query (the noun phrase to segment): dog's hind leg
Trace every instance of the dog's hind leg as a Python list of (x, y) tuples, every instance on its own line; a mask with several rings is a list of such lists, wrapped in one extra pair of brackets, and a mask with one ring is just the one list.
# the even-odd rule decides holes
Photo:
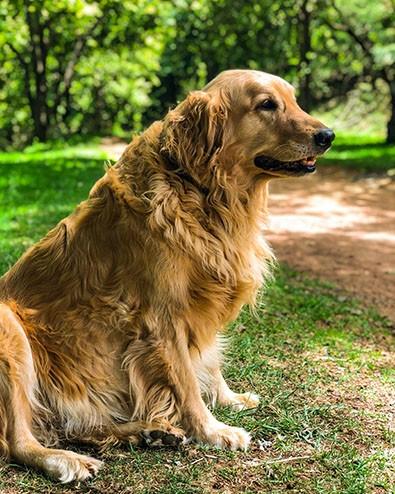
[(218, 337), (214, 344), (205, 349), (203, 352), (196, 352), (193, 356), (193, 363), (200, 385), (201, 391), (207, 402), (213, 406), (229, 406), (236, 410), (248, 409), (257, 407), (259, 403), (259, 396), (251, 392), (241, 393), (237, 393), (231, 390), (224, 378), (221, 371), (222, 352), (224, 345), (224, 338)]
[(0, 449), (0, 453), (6, 457), (11, 457), (24, 464), (42, 470), (52, 477), (64, 483), (76, 480), (82, 480), (95, 474), (101, 466), (101, 462), (95, 459), (64, 450), (45, 448), (35, 437), (32, 429), (33, 417), (37, 404), (35, 394), (37, 386), (32, 354), (30, 345), (24, 330), (19, 320), (8, 305), (0, 303)]
[(260, 397), (253, 392), (237, 393), (231, 390), (225, 380), (219, 367), (213, 371), (216, 401), (215, 401), (218, 406), (229, 406), (235, 410), (239, 410), (255, 408), (259, 405)]
[(135, 421), (114, 425), (108, 433), (91, 440), (87, 440), (88, 443), (92, 443), (99, 447), (101, 451), (110, 447), (122, 444), (128, 444), (134, 446), (145, 446), (150, 448), (167, 447), (171, 447), (175, 448), (186, 442), (185, 432), (182, 429), (170, 424), (167, 420), (158, 420), (150, 422), (140, 421)]

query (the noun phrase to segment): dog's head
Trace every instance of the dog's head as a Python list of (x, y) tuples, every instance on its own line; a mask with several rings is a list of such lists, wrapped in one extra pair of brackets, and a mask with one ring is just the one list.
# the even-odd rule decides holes
[(163, 148), (169, 156), (195, 178), (202, 178), (219, 165), (228, 169), (237, 165), (237, 169), (250, 176), (298, 176), (315, 171), (316, 158), (324, 153), (330, 147), (334, 137), (333, 131), (305, 112), (299, 107), (296, 101), (293, 87), (281, 78), (261, 72), (249, 70), (232, 70), (221, 73), (201, 91), (193, 92), (165, 117), (163, 135)]

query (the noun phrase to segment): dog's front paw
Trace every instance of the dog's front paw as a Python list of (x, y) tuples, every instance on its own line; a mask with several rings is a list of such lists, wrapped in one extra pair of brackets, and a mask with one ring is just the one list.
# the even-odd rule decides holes
[(69, 451), (61, 450), (48, 450), (49, 452), (43, 462), (43, 467), (48, 475), (62, 483), (68, 483), (74, 481), (83, 481), (97, 474), (98, 470), (102, 467), (103, 463), (96, 459)]
[(249, 392), (244, 393), (235, 393), (231, 401), (230, 405), (233, 409), (238, 410), (249, 409), (256, 408), (260, 401), (260, 397), (256, 394)]
[(241, 428), (229, 426), (219, 421), (211, 422), (213, 423), (208, 424), (201, 435), (198, 439), (200, 443), (207, 443), (214, 446), (225, 449), (246, 451), (250, 443), (251, 438), (248, 432)]

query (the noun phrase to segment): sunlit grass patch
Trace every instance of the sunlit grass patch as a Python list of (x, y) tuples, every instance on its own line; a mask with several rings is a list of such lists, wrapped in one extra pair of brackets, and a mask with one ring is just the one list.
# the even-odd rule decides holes
[(385, 138), (380, 136), (365, 134), (352, 134), (342, 133), (337, 135), (332, 148), (321, 160), (324, 163), (343, 166), (368, 172), (375, 172), (395, 170), (395, 145), (391, 145), (385, 144)]
[(93, 143), (88, 145), (65, 146), (53, 149), (49, 147), (42, 148), (37, 145), (23, 152), (0, 153), (0, 272), (4, 272), (26, 248), (41, 237), (61, 219), (69, 214), (81, 200), (85, 199), (91, 187), (98, 178), (104, 174), (104, 167), (106, 155)]

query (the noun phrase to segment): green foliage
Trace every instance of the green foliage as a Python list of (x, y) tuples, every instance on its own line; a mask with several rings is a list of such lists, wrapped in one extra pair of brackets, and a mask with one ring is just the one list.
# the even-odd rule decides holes
[(338, 103), (362, 82), (370, 88), (372, 102), (376, 92), (384, 92), (386, 96), (386, 119), (389, 123), (387, 134), (395, 139), (395, 90), (394, 77), (395, 43), (395, 21), (393, 0), (351, 0), (347, 2), (339, 0), (255, 0), (249, 3), (242, 0), (61, 0), (0, 0), (0, 144), (24, 145), (35, 137), (43, 140), (74, 135), (128, 134), (141, 128), (162, 115), (191, 89), (201, 87), (221, 70), (232, 68), (251, 68), (276, 73), (286, 78), (298, 88), (300, 102), (306, 110)]
[(102, 0), (93, 3), (82, 0), (76, 2), (43, 0), (0, 0), (0, 109), (4, 109), (0, 136), (4, 142), (18, 139), (24, 142), (34, 135), (44, 140), (48, 137), (58, 137), (82, 132), (91, 134), (112, 133), (114, 125), (119, 128), (138, 128), (142, 111), (150, 102), (148, 95), (157, 79), (159, 68), (158, 57), (167, 34), (163, 20), (167, 15), (167, 2)]

